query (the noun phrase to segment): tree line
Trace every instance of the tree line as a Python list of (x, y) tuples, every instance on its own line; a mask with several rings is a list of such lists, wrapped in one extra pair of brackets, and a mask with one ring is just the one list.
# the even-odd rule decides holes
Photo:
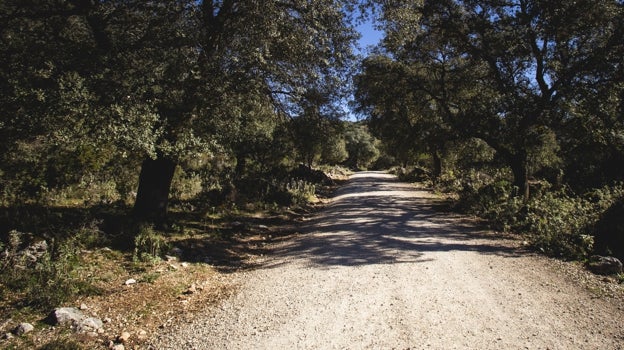
[[(579, 256), (595, 250), (624, 252), (620, 222), (607, 219), (619, 217), (624, 170), (623, 103), (624, 12), (622, 0), (577, 1), (505, 0), (380, 1), (334, 0), (305, 1), (173, 0), (5, 0), (0, 5), (0, 169), (0, 202), (5, 207), (28, 204), (59, 205), (81, 200), (90, 203), (131, 202), (136, 219), (148, 221), (163, 221), (171, 198), (251, 197), (275, 201), (290, 183), (298, 165), (341, 164), (356, 168), (400, 166), (402, 175), (412, 175), (460, 195), (459, 207), (487, 218), (502, 228), (539, 233), (535, 239), (540, 247), (556, 253)], [(385, 38), (373, 53), (361, 61), (354, 51), (358, 16), (371, 12)], [(351, 96), (363, 122), (345, 122), (344, 104)]]
[[(613, 251), (624, 257), (624, 234), (621, 223), (609, 223), (608, 233), (599, 233), (598, 222), (612, 206), (622, 206), (619, 185), (624, 178), (623, 126), (624, 90), (624, 2), (616, 0), (585, 1), (496, 0), (386, 1), (378, 6), (378, 26), (386, 32), (383, 43), (376, 53), (365, 59), (355, 83), (358, 109), (368, 117), (370, 127), (400, 164), (418, 164), (426, 166), (434, 183), (446, 182), (456, 189), (471, 209), (514, 228), (542, 232), (542, 248), (576, 254), (575, 248), (554, 247), (556, 240), (573, 247), (584, 246), (584, 252), (592, 252), (594, 242), (604, 254)], [(556, 219), (562, 222), (557, 229)]]
[(357, 154), (362, 137), (372, 142), (365, 126), (342, 122), (344, 98), (349, 95), (350, 79), (356, 60), (353, 48), (358, 35), (353, 26), (358, 3), (351, 0), (287, 1), (187, 0), (122, 1), (114, 0), (7, 0), (0, 4), (0, 134), (0, 189), (2, 205), (17, 205), (66, 196), (87, 197), (97, 188), (94, 200), (133, 200), (133, 215), (144, 220), (161, 220), (166, 214), (172, 191), (194, 194), (216, 190), (227, 193), (263, 194), (297, 164), (342, 163), (360, 167), (371, 162)]

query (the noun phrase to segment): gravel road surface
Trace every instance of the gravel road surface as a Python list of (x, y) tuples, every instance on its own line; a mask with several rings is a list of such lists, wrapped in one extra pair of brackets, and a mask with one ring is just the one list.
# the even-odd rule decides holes
[(232, 281), (237, 287), (232, 296), (216, 307), (210, 308), (190, 322), (166, 329), (151, 342), (152, 348), (163, 349), (624, 349), (624, 311), (620, 297), (606, 297), (570, 276), (566, 264), (523, 251), (517, 242), (478, 228), (465, 217), (433, 210), (433, 195), (397, 181), (393, 176), (376, 172), (356, 173), (325, 209), (305, 222), (302, 234), (274, 246), (273, 253), (265, 258), (260, 268), (235, 274)]

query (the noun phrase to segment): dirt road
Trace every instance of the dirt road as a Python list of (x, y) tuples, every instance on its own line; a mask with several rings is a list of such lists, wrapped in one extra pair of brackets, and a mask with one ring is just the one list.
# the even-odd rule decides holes
[(570, 278), (565, 264), (519, 250), (517, 243), (480, 230), (459, 216), (434, 211), (431, 207), (432, 195), (396, 181), (392, 176), (381, 173), (365, 172), (354, 175), (348, 185), (341, 189), (328, 207), (305, 223), (304, 233), (296, 238), (275, 246), (273, 254), (263, 262), (263, 267), (238, 274), (235, 278), (238, 288), (232, 297), (193, 321), (167, 330), (151, 343), (157, 349), (619, 349), (624, 348), (624, 315), (621, 298), (602, 297)]

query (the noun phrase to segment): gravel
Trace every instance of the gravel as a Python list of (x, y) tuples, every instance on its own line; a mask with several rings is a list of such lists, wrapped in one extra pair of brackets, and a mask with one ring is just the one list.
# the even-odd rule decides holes
[(193, 317), (192, 321), (164, 329), (151, 341), (149, 347), (157, 349), (542, 349), (624, 349), (623, 302), (621, 288), (613, 282), (587, 274), (577, 265), (552, 260), (523, 250), (521, 242), (502, 235), (480, 229), (466, 217), (434, 211), (435, 195), (398, 182), (392, 176), (377, 172), (356, 173), (322, 212), (305, 222), (302, 233), (293, 239), (274, 245), (272, 254), (264, 259), (260, 268), (235, 274), (232, 279), (238, 290), (221, 304)]

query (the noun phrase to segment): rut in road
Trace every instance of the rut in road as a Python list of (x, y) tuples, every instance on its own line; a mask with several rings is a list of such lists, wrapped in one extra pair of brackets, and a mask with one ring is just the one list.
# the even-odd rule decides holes
[(460, 216), (434, 211), (432, 194), (399, 182), (391, 175), (375, 172), (356, 173), (323, 211), (305, 223), (301, 236), (276, 246), (261, 268), (240, 273), (235, 277), (240, 288), (232, 297), (192, 322), (167, 331), (152, 341), (152, 347), (160, 349), (555, 349), (624, 349), (621, 300), (599, 298), (564, 276), (549, 259), (522, 252), (512, 240), (496, 239), (497, 235), (481, 230)]

